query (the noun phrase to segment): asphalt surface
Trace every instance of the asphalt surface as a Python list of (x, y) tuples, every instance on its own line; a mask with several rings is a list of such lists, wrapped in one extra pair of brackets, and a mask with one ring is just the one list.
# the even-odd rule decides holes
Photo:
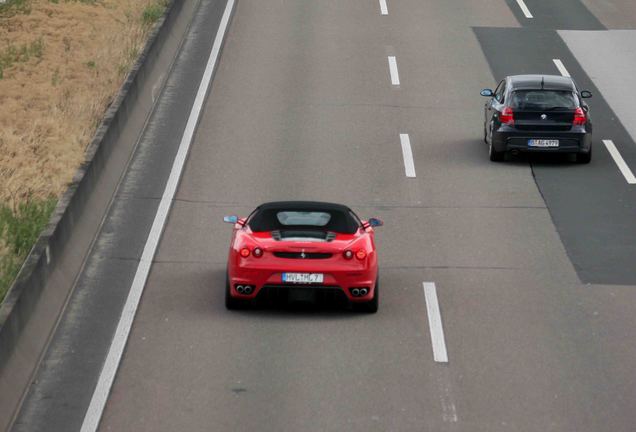
[[(104, 431), (341, 431), (633, 431), (636, 397), (636, 302), (635, 229), (636, 186), (628, 184), (600, 140), (611, 138), (629, 166), (636, 171), (636, 146), (628, 131), (635, 127), (623, 108), (634, 88), (612, 95), (600, 59), (581, 47), (601, 50), (617, 18), (613, 9), (604, 15), (575, 0), (556, 2), (525, 1), (535, 17), (528, 23), (516, 1), (390, 1), (383, 17), (378, 1), (238, 1), (223, 52), (100, 428)], [(223, 214), (245, 215), (261, 202), (290, 199), (315, 199), (347, 203), (363, 217), (378, 216), (386, 222), (377, 235), (380, 258), (382, 295), (379, 313), (369, 316), (336, 309), (294, 308), (228, 312), (223, 305), (225, 262), (231, 227), (221, 222)], [(171, 93), (168, 86), (120, 192), (121, 204), (111, 208), (112, 225), (107, 224), (89, 267), (93, 275), (75, 295), (14, 430), (76, 430), (81, 423), (157, 204), (189, 108), (194, 90)], [(482, 87), (493, 87), (504, 75), (525, 72), (559, 73), (552, 59), (560, 59), (579, 84), (596, 94), (590, 103), (595, 124), (594, 160), (586, 167), (561, 158), (513, 158), (501, 164), (490, 163), (482, 136)], [(173, 89), (194, 89), (211, 42), (205, 33), (207, 16), (218, 16), (218, 6), (204, 1), (185, 48), (169, 79)], [(422, 282), (435, 282), (449, 362), (434, 361)], [(406, 178), (399, 134), (409, 134), (417, 177)], [(400, 84), (392, 86), (387, 57), (396, 56)], [(614, 68), (629, 68), (630, 61), (617, 54), (610, 58)], [(615, 0), (607, 4), (629, 13), (630, 3)]]

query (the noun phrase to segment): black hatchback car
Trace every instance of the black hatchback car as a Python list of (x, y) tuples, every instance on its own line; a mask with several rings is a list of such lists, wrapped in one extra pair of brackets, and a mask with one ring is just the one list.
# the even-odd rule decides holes
[(495, 90), (483, 89), (480, 95), (491, 98), (485, 105), (484, 138), (489, 147), (490, 161), (502, 161), (507, 151), (514, 154), (521, 152), (543, 152), (574, 153), (578, 163), (589, 163), (592, 155), (592, 125), (589, 114), (589, 108), (583, 99), (593, 96), (589, 91), (579, 91), (571, 78), (553, 75), (518, 75), (505, 77)]

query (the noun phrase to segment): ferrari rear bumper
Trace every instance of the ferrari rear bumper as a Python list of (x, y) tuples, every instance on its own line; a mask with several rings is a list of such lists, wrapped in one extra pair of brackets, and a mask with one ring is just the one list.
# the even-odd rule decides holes
[[(315, 265), (310, 264), (303, 268), (296, 267), (283, 270), (279, 268), (251, 268), (236, 266), (228, 268), (228, 273), (230, 285), (230, 293), (232, 297), (246, 299), (255, 299), (264, 288), (276, 287), (277, 290), (314, 290), (323, 292), (327, 291), (340, 290), (350, 302), (363, 302), (373, 298), (377, 275), (377, 266), (365, 266), (360, 269), (347, 269), (340, 265), (335, 266)], [(285, 270), (289, 272), (318, 273), (323, 274), (323, 282), (319, 284), (287, 283), (283, 281), (282, 276)], [(236, 287), (248, 285), (252, 288), (249, 295), (239, 293)], [(367, 294), (363, 296), (354, 296), (351, 291), (355, 289), (367, 288)]]

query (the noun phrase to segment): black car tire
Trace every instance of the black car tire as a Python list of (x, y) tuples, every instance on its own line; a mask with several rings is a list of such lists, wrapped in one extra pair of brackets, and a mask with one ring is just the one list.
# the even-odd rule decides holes
[(489, 143), (489, 156), (490, 160), (495, 162), (499, 162), (503, 161), (505, 156), (505, 152), (501, 151), (497, 151), (493, 148), (492, 139), (492, 137)]
[(590, 147), (590, 151), (587, 153), (577, 153), (576, 156), (576, 163), (581, 164), (586, 164), (590, 163), (592, 156), (592, 151)]
[(359, 303), (353, 303), (353, 309), (358, 312), (367, 313), (371, 314), (377, 312), (379, 307), (379, 276), (375, 286), (374, 293), (374, 297), (370, 301)]
[(244, 300), (235, 298), (231, 296), (230, 291), (230, 285), (229, 278), (226, 274), (225, 302), (226, 309), (231, 310), (235, 310), (246, 309), (249, 305), (249, 301)]
[(487, 132), (485, 132), (485, 138), (484, 138), (489, 147), (489, 157), (491, 161), (499, 162), (503, 161), (505, 156), (505, 152), (501, 152), (497, 151), (494, 148), (493, 141), (492, 126), (492, 122), (491, 124), (491, 133), (490, 140), (488, 140), (487, 136)]

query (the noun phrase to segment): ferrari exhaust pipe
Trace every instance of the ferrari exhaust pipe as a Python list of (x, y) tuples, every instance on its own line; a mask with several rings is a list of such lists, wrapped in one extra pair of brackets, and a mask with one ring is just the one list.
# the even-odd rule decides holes
[(242, 294), (245, 292), (245, 288), (241, 285), (238, 285), (236, 288), (237, 291)]
[(358, 297), (360, 294), (360, 290), (357, 288), (355, 288), (351, 290), (352, 295), (356, 297)]
[(368, 289), (367, 288), (364, 288), (360, 289), (360, 296), (364, 296), (367, 295), (368, 291)]
[(244, 288), (244, 294), (248, 295), (251, 294), (252, 291), (252, 287), (248, 285), (247, 284)]

